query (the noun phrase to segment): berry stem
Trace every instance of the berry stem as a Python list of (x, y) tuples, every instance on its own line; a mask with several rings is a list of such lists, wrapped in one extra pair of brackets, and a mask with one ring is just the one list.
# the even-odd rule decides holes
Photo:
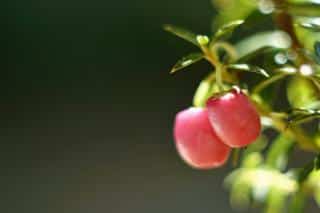
[(216, 82), (218, 86), (219, 91), (222, 92), (223, 90), (223, 84), (222, 73), (224, 69), (223, 65), (219, 62), (216, 52), (210, 50), (206, 44), (206, 46), (202, 45), (201, 44), (201, 49), (205, 55), (205, 59), (211, 63), (213, 67), (215, 67), (216, 78)]
[(221, 65), (220, 64), (216, 66), (216, 72), (215, 70), (216, 74), (216, 81), (218, 86), (219, 92), (222, 92), (223, 91), (223, 87), (222, 72), (223, 70)]
[(241, 152), (240, 148), (237, 148), (233, 150), (232, 166), (235, 167), (237, 166), (239, 161), (240, 155), (240, 150)]

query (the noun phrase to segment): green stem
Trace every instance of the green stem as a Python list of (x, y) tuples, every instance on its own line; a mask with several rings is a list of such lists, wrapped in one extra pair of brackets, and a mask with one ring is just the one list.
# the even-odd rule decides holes
[(220, 63), (216, 54), (217, 53), (209, 50), (208, 46), (201, 46), (201, 49), (205, 55), (205, 59), (211, 63), (215, 68), (216, 76), (216, 81), (220, 92), (223, 91), (223, 82), (222, 75), (223, 69), (224, 69), (222, 64)]
[(235, 61), (236, 60), (238, 56), (237, 52), (234, 47), (230, 44), (226, 42), (217, 42), (212, 45), (211, 46), (210, 48), (212, 52), (216, 53), (220, 47), (221, 48), (224, 49), (229, 56), (231, 61)]
[(264, 107), (262, 106), (258, 103), (253, 101), (260, 115), (267, 117), (272, 120), (273, 124), (273, 126), (277, 131), (295, 139), (296, 141), (303, 150), (311, 152), (319, 152), (319, 147), (314, 144), (312, 139), (307, 136), (301, 128), (296, 126), (291, 126), (293, 127), (288, 128), (287, 122), (283, 120), (283, 119), (273, 115), (273, 113), (268, 110)]
[(223, 91), (223, 87), (222, 72), (223, 70), (221, 65), (219, 63), (216, 67), (216, 72), (215, 70), (216, 74), (216, 81), (218, 86), (219, 92), (222, 92)]
[(253, 94), (257, 94), (259, 93), (268, 86), (273, 83), (291, 74), (288, 73), (283, 73), (275, 75), (268, 79), (264, 81), (263, 81), (257, 85), (253, 88)]
[(232, 166), (235, 167), (237, 166), (239, 161), (240, 155), (240, 148), (237, 148), (233, 150)]
[(294, 213), (303, 213), (304, 211), (305, 204), (306, 200), (306, 196), (304, 192), (300, 189), (299, 191), (294, 194), (291, 200), (291, 202), (289, 206), (289, 212)]

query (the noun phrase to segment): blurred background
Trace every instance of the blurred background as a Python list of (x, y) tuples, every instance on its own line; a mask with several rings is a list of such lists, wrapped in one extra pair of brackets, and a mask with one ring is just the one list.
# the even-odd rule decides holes
[(193, 93), (200, 79), (207, 74), (208, 67), (205, 63), (201, 63), (173, 76), (168, 75), (171, 66), (182, 56), (194, 49), (191, 45), (162, 31), (162, 25), (168, 23), (185, 26), (197, 32), (206, 33), (210, 31), (210, 22), (214, 13), (210, 1), (161, 0), (131, 0), (123, 1), (93, 0), (89, 1), (79, 0), (9, 0), (2, 9), (4, 23), (1, 35), (4, 50), (1, 80), (1, 116), (0, 141), (1, 188), (2, 194), (0, 211), (4, 213), (19, 213), (23, 212), (42, 213), (88, 213), (113, 212), (117, 213), (210, 212), (231, 212), (227, 194), (222, 185), (223, 177), (227, 174), (228, 168), (219, 169), (205, 172), (192, 170), (182, 162), (176, 153), (172, 138), (172, 124), (176, 112), (187, 107), (191, 104)]
[[(174, 75), (169, 75), (170, 68), (180, 57), (196, 50), (193, 46), (163, 31), (161, 26), (168, 23), (186, 27), (200, 33), (210, 34), (211, 20), (216, 13), (209, 0), (202, 1), (180, 0), (127, 0), (123, 1), (93, 0), (89, 1), (79, 0), (9, 0), (1, 9), (3, 24), (0, 36), (3, 49), (0, 86), (1, 101), (0, 108), (1, 121), (0, 136), (1, 145), (0, 152), (1, 175), (0, 212), (7, 213), (107, 213), (151, 213), (178, 212), (189, 213), (236, 212), (230, 207), (228, 194), (223, 185), (223, 180), (230, 170), (230, 166), (210, 171), (196, 171), (185, 165), (176, 153), (172, 136), (172, 129), (174, 117), (177, 112), (191, 105), (193, 94), (200, 80), (211, 70), (205, 62), (201, 62)], [(302, 158), (299, 154), (296, 163)], [(262, 28), (271, 23), (267, 21)]]

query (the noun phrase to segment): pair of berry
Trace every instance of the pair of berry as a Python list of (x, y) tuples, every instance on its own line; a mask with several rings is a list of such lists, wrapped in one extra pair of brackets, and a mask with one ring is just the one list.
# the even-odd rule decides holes
[(199, 108), (193, 107), (179, 112), (176, 116), (174, 127), (174, 136), (177, 150), (184, 161), (192, 167), (200, 169), (206, 169), (215, 168), (223, 165), (227, 160), (229, 156), (231, 148), (238, 148), (246, 146), (256, 140), (260, 133), (261, 127), (259, 115), (253, 105), (245, 94), (239, 89), (233, 89), (218, 97), (209, 98), (205, 108)]

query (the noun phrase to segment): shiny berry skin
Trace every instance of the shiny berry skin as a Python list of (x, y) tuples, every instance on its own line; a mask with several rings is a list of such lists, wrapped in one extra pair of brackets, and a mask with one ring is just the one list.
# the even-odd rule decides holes
[(211, 126), (208, 117), (208, 111), (204, 108), (190, 108), (177, 113), (174, 126), (174, 137), (177, 150), (182, 159), (189, 165), (194, 168), (199, 169), (208, 169), (215, 168), (221, 166), (225, 163), (228, 158), (230, 151), (230, 147), (226, 146), (216, 135)]
[(220, 139), (227, 145), (234, 148), (239, 147), (243, 147), (248, 145), (256, 140), (260, 133), (261, 129), (261, 124), (259, 115), (254, 106), (250, 101), (246, 95), (239, 89), (232, 89), (232, 90), (222, 95), (222, 96), (210, 98), (207, 102), (207, 106), (209, 118), (211, 124), (214, 130)]

